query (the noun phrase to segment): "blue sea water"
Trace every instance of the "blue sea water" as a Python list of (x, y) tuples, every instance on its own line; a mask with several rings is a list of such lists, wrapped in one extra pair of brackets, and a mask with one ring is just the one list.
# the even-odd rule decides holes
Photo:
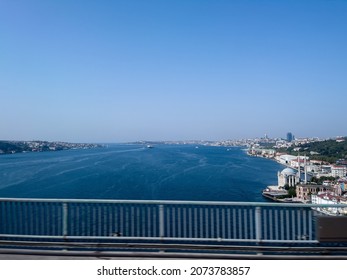
[(47, 198), (117, 199), (156, 200), (232, 201), (249, 201), (260, 202), (265, 200), (261, 195), (261, 190), (268, 185), (277, 184), (277, 171), (284, 168), (274, 161), (261, 158), (250, 157), (240, 148), (217, 147), (181, 145), (156, 145), (152, 150), (140, 145), (111, 145), (106, 148), (101, 148), (85, 150), (71, 150), (55, 152), (28, 153), (0, 156), (0, 197)]

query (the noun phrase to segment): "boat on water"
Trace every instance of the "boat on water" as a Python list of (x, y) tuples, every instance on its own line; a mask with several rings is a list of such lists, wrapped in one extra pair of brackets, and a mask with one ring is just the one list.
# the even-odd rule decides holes
[(146, 147), (149, 149), (155, 148), (151, 145), (147, 145)]

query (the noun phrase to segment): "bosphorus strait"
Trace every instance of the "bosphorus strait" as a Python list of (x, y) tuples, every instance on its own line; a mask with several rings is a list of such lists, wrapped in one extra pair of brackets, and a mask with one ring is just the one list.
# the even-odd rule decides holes
[(86, 150), (76, 150), (8, 155), (0, 156), (0, 197), (46, 198), (111, 199), (156, 200), (230, 201), (249, 201), (260, 202), (265, 200), (261, 195), (261, 190), (268, 185), (276, 183), (276, 172), (282, 168), (278, 163), (266, 159), (250, 157), (240, 148), (215, 147), (184, 145), (157, 145), (152, 150), (140, 145), (133, 145), (117, 144), (102, 148)]

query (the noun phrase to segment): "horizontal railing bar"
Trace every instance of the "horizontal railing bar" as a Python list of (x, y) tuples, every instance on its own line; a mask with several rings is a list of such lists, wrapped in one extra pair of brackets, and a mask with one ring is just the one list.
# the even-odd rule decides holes
[(230, 250), (241, 251), (278, 251), (283, 252), (304, 251), (315, 252), (338, 251), (347, 252), (347, 247), (338, 247), (324, 246), (314, 247), (302, 246), (298, 247), (286, 246), (272, 246), (236, 245), (220, 245), (198, 244), (181, 244), (183, 243), (176, 244), (170, 243), (166, 244), (158, 243), (115, 243), (75, 242), (58, 242), (36, 241), (0, 241), (0, 245), (12, 246), (47, 247), (51, 246), (55, 247), (86, 248), (115, 248), (138, 249), (176, 249), (180, 250), (184, 249), (210, 250), (221, 250), (226, 251)]
[(62, 259), (79, 258), (87, 259), (85, 258), (99, 259), (103, 257), (120, 259), (121, 258), (129, 258), (133, 259), (136, 258), (165, 259), (224, 259), (247, 260), (261, 259), (272, 260), (347, 260), (347, 255), (310, 255), (306, 254), (294, 255), (279, 255), (265, 254), (267, 255), (253, 253), (245, 254), (241, 254), (213, 253), (209, 252), (205, 253), (198, 252), (181, 252), (177, 253), (165, 252), (140, 252), (132, 251), (128, 252), (122, 251), (74, 251), (41, 250), (3, 249), (0, 250), (0, 254), (15, 255), (19, 255), (24, 259), (29, 256), (30, 259), (35, 258), (35, 256), (39, 256), (40, 260), (43, 257), (48, 258), (52, 257), (56, 258), (58, 257)]
[(215, 201), (191, 201), (157, 200), (120, 200), (98, 199), (64, 199), (26, 198), (0, 198), (0, 203), (1, 201), (12, 202), (36, 202), (59, 203), (86, 203), (97, 204), (95, 203), (104, 204), (151, 204), (156, 205), (160, 204), (167, 205), (197, 205), (220, 206), (252, 206), (275, 207), (295, 207), (293, 208), (302, 207), (306, 208), (317, 207), (334, 207), (338, 208), (345, 207), (347, 208), (347, 204), (319, 204), (297, 203), (278, 203), (256, 202), (237, 202)]
[[(233, 239), (211, 238), (189, 238), (167, 237), (128, 237), (120, 236), (122, 237), (104, 236), (59, 236), (25, 235), (21, 235), (1, 234), (0, 237), (13, 238), (27, 238), (38, 239), (42, 238), (49, 239), (61, 239), (68, 240), (66, 239), (77, 240), (93, 240), (91, 239), (98, 240), (137, 240), (160, 241), (205, 241), (212, 242), (210, 241), (219, 242), (259, 242), (259, 240), (255, 239)], [(318, 240), (273, 240), (263, 240), (260, 242), (282, 243), (318, 243)]]

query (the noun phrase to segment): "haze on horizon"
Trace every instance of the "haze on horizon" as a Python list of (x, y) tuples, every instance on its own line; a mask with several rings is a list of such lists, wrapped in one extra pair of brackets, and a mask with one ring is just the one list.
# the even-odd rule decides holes
[(347, 1), (339, 0), (330, 1), (316, 0), (301, 1), (187, 0), (166, 1), (154, 0), (85, 1), (3, 0), (0, 4), (0, 101), (0, 139), (15, 140), (57, 140), (75, 142), (120, 142), (142, 140), (182, 140), (195, 139), (216, 140), (261, 137), (266, 133), (271, 137), (284, 137), (289, 130), (298, 137), (327, 137), (347, 134), (345, 121), (347, 94)]

